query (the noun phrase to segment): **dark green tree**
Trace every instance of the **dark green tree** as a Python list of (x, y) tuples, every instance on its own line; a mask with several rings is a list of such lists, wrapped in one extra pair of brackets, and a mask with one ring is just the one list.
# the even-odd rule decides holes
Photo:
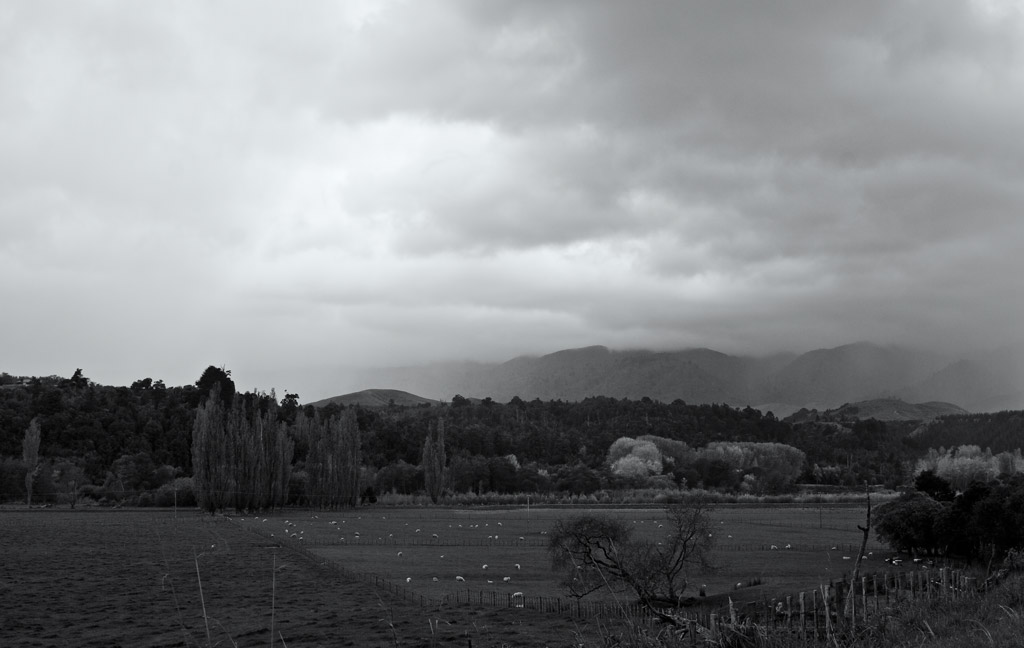
[(943, 550), (948, 541), (940, 529), (949, 514), (949, 507), (922, 493), (911, 492), (876, 508), (873, 518), (874, 527), (879, 540), (887, 543), (898, 551), (904, 551), (913, 553), (922, 552), (933, 554)]
[(211, 365), (206, 368), (196, 384), (202, 398), (206, 398), (215, 385), (219, 386), (219, 394), (223, 404), (229, 407), (233, 400), (235, 392), (235, 384), (231, 378), (231, 371)]
[(955, 495), (948, 481), (940, 477), (932, 470), (924, 470), (915, 478), (914, 485), (916, 490), (929, 496), (936, 501), (952, 501)]

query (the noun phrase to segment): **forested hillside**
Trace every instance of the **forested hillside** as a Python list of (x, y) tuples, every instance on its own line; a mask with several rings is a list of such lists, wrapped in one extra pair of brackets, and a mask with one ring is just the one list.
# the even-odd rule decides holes
[(619, 487), (703, 487), (735, 492), (776, 492), (791, 489), (796, 482), (854, 486), (868, 483), (895, 486), (909, 481), (916, 463), (932, 447), (972, 443), (994, 446), (993, 451), (1020, 447), (1021, 413), (941, 417), (932, 423), (823, 418), (815, 415), (785, 421), (750, 408), (738, 409), (724, 405), (590, 397), (577, 402), (511, 399), (509, 403), (454, 397), (450, 403), (369, 407), (329, 404), (323, 407), (300, 406), (298, 394), (235, 394), (229, 372), (209, 366), (195, 385), (170, 387), (146, 377), (127, 387), (97, 385), (78, 371), (71, 377), (21, 378), (0, 374), (0, 500), (18, 500), (26, 496), (27, 457), (23, 456), (23, 439), (34, 420), (40, 430), (34, 497), (52, 500), (77, 488), (109, 498), (134, 496), (194, 474), (195, 439), (209, 443), (196, 414), (214, 386), (224, 403), (220, 421), (233, 421), (236, 448), (243, 448), (246, 435), (273, 433), (289, 444), (287, 488), (280, 496), (290, 502), (307, 501), (328, 477), (317, 472), (327, 461), (338, 429), (356, 444), (348, 453), (350, 486), (343, 501), (356, 501), (351, 490), (408, 493), (423, 492), (425, 440), (443, 425), (444, 483), (449, 492), (586, 492)]

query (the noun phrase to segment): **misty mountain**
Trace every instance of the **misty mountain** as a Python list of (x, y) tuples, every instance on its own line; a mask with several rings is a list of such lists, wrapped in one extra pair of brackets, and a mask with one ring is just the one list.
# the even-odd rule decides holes
[(937, 400), (956, 402), (969, 411), (1000, 411), (1012, 409), (1024, 409), (1024, 357), (1013, 349), (1003, 348), (995, 351), (951, 363), (919, 383), (907, 387), (900, 391), (900, 395), (908, 400), (922, 400), (922, 396)]
[(835, 409), (844, 404), (875, 399), (897, 398), (910, 402), (944, 401), (977, 412), (1024, 406), (1024, 365), (1019, 356), (1007, 351), (959, 359), (897, 346), (884, 346), (862, 342), (799, 354), (781, 354), (767, 357), (735, 356), (707, 349), (661, 352), (637, 350), (614, 351), (602, 346), (565, 350), (538, 357), (522, 356), (503, 363), (439, 363), (425, 366), (368, 370), (356, 377), (362, 384), (385, 384), (397, 389), (445, 400), (457, 394), (470, 398), (490, 397), (502, 403), (514, 398), (577, 401), (593, 396), (638, 399), (647, 397), (664, 402), (680, 399), (688, 403), (726, 403), (737, 407), (750, 406), (784, 416), (801, 408), (822, 410)]

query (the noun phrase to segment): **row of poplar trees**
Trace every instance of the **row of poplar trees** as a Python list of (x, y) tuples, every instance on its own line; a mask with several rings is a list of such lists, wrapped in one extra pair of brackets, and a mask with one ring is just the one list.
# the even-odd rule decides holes
[(306, 495), (311, 506), (322, 509), (356, 506), (360, 497), (361, 437), (354, 410), (347, 410), (324, 420), (317, 414), (310, 418), (299, 412), (291, 430), (279, 420), (275, 398), (246, 394), (233, 394), (228, 405), (216, 385), (197, 411), (193, 429), (193, 483), (200, 508), (212, 513), (232, 506), (239, 512), (268, 510), (283, 507), (288, 501), (294, 446), (293, 437), (304, 440), (309, 446), (305, 462)]
[(306, 417), (301, 411), (296, 420), (296, 434), (308, 441), (308, 452), (305, 465), (307, 475), (306, 492), (310, 505), (324, 510), (358, 505), (360, 493), (361, 437), (354, 410), (350, 409), (323, 421), (319, 416)]
[(254, 395), (233, 394), (227, 404), (222, 397), (219, 386), (215, 386), (197, 411), (193, 429), (193, 486), (199, 507), (211, 513), (233, 506), (237, 512), (268, 510), (283, 506), (287, 501), (294, 446), (284, 424), (278, 421), (275, 398), (264, 398)]

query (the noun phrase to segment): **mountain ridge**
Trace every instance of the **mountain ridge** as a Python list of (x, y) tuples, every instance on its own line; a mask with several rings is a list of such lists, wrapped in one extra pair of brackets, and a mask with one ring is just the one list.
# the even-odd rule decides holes
[(676, 351), (614, 350), (598, 345), (557, 351), (539, 356), (518, 356), (501, 363), (461, 362), (366, 370), (356, 380), (364, 384), (385, 384), (399, 390), (445, 401), (456, 395), (506, 402), (513, 398), (578, 401), (594, 395), (635, 399), (646, 397), (669, 403), (677, 399), (690, 403), (723, 403), (739, 407), (770, 404), (775, 414), (781, 417), (803, 408), (824, 411), (855, 402), (892, 398), (912, 403), (945, 402), (972, 411), (1024, 408), (1024, 360), (1013, 350), (961, 357), (891, 345), (858, 342), (837, 347), (818, 349), (799, 354), (776, 354), (767, 356), (731, 355), (703, 347)]

